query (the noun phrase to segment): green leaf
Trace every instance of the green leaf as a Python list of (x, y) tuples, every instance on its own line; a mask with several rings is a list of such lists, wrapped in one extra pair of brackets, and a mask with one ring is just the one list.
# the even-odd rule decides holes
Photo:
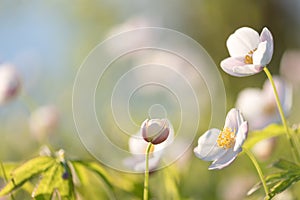
[(9, 194), (9, 193), (23, 185), (24, 183), (32, 178), (36, 175), (46, 170), (50, 167), (56, 162), (54, 158), (50, 157), (42, 156), (41, 157), (37, 157), (30, 160), (24, 163), (24, 164), (12, 171), (10, 178), (10, 180), (6, 185), (0, 192), (0, 196), (3, 196)]
[(285, 134), (285, 130), (284, 126), (275, 124), (271, 124), (262, 130), (256, 131), (254, 131), (249, 134), (248, 138), (245, 142), (244, 147), (250, 149), (258, 142), (262, 140), (267, 139), (273, 137), (279, 136)]
[(272, 165), (275, 167), (283, 170), (294, 171), (300, 171), (300, 166), (290, 161), (284, 160), (285, 159), (281, 159), (279, 160)]
[(40, 181), (37, 186), (34, 190), (32, 194), (32, 196), (36, 199), (43, 199), (45, 196), (48, 197), (52, 196), (56, 191), (58, 192), (61, 198), (68, 197), (71, 199), (73, 198), (73, 188), (72, 177), (70, 171), (64, 163), (58, 162), (55, 165), (51, 166), (48, 170), (43, 173)]
[(114, 195), (109, 188), (102, 179), (101, 177), (99, 178), (98, 174), (97, 174), (93, 171), (92, 171), (84, 165), (80, 164), (78, 164), (76, 160), (75, 164), (71, 161), (68, 163), (72, 172), (74, 185), (77, 186), (76, 190), (80, 195), (83, 199), (93, 199), (96, 195), (98, 199), (116, 199)]
[(271, 188), (269, 195), (270, 197), (274, 197), (275, 195), (280, 193), (287, 189), (289, 187), (294, 183), (300, 180), (300, 176), (288, 179), (282, 180), (276, 184), (276, 185)]
[[(94, 192), (94, 194), (96, 189), (97, 195), (103, 197), (103, 199), (117, 199), (121, 198), (122, 199), (126, 199), (125, 196), (128, 196), (128, 199), (138, 199), (141, 197), (136, 198), (135, 194), (138, 186), (138, 192), (142, 191), (142, 185), (139, 181), (137, 185), (137, 180), (140, 181), (140, 176), (132, 176), (132, 174), (120, 173), (116, 173), (115, 171), (111, 171), (107, 169), (97, 162), (93, 161), (69, 161), (72, 165), (74, 170), (73, 174), (74, 182), (78, 182), (79, 188), (76, 189), (86, 198), (90, 200), (90, 194), (87, 194), (87, 191)], [(121, 196), (118, 197), (114, 196), (117, 194)], [(87, 188), (84, 191), (83, 188)], [(94, 184), (97, 183), (97, 185)]]
[[(299, 166), (295, 164), (292, 162), (282, 159), (276, 162), (275, 162), (273, 166), (281, 170), (280, 172), (272, 174), (266, 177), (265, 180), (267, 185), (270, 190), (268, 197), (271, 198), (287, 189), (288, 188), (293, 184), (299, 181), (300, 179), (300, 171)], [(262, 183), (258, 183), (252, 187), (246, 195), (250, 195), (262, 187)]]
[[(168, 168), (162, 171), (164, 184), (163, 184), (165, 188), (164, 187), (165, 195), (164, 199), (169, 199), (167, 198), (174, 199), (181, 199), (180, 194), (178, 190), (179, 174), (177, 170), (174, 166), (168, 166)], [(160, 193), (162, 193), (161, 190)]]
[(112, 181), (112, 179), (105, 169), (102, 166), (95, 162), (91, 162), (75, 161), (71, 161), (72, 165), (73, 163), (74, 168), (78, 170), (79, 167), (80, 169), (80, 165), (83, 166), (88, 169), (92, 171), (98, 175), (105, 183), (109, 188), (113, 189), (113, 187), (111, 183)]
[(17, 167), (17, 163), (2, 163), (3, 167), (3, 169), (0, 165), (1, 169), (0, 167), (1, 171), (0, 169), (0, 177), (4, 178), (4, 179), (8, 178), (8, 174), (9, 176), (13, 170), (14, 169)]

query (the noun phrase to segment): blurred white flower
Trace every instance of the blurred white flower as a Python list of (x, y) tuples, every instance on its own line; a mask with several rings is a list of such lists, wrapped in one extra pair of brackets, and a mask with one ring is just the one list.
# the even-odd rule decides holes
[(15, 98), (18, 94), (21, 88), (21, 79), (19, 74), (16, 70), (14, 66), (11, 64), (6, 63), (0, 65), (0, 106), (2, 103), (2, 105), (10, 101)]
[[(237, 98), (236, 107), (240, 109), (249, 123), (250, 130), (261, 129), (268, 125), (272, 123), (276, 123), (280, 122), (280, 116), (276, 104), (276, 102), (272, 87), (269, 81), (266, 79), (262, 90), (258, 88), (246, 88), (240, 92)], [(281, 78), (275, 75), (273, 78), (278, 92), (279, 98), (282, 104), (283, 110), (285, 115), (289, 114), (292, 104), (292, 89), (290, 85)]]
[(36, 139), (40, 141), (44, 139), (54, 132), (58, 125), (59, 119), (59, 113), (56, 107), (52, 105), (46, 105), (48, 106), (43, 106), (39, 108), (33, 112), (32, 113), (29, 120), (29, 124), (31, 132)]
[(226, 43), (230, 56), (222, 61), (220, 65), (225, 72), (233, 76), (241, 77), (246, 76), (252, 75), (260, 72), (271, 60), (273, 53), (273, 38), (271, 32), (265, 27), (262, 31), (260, 35), (255, 31), (251, 28), (247, 27), (238, 28), (234, 33), (230, 35)]
[[(133, 16), (122, 23), (115, 26), (111, 28), (107, 35), (108, 38), (112, 36), (116, 36), (122, 33), (140, 28), (152, 27), (156, 25), (157, 27), (158, 23), (155, 23), (151, 20), (142, 16)], [(107, 50), (113, 55), (117, 54), (121, 50), (127, 49), (125, 50), (131, 49), (136, 46), (142, 44), (144, 44), (150, 41), (151, 41), (152, 35), (146, 32), (143, 33), (145, 34), (139, 34), (136, 32), (132, 32), (130, 37), (122, 39), (122, 43), (113, 43), (113, 45), (107, 46), (108, 48)], [(134, 38), (133, 36), (134, 33)]]
[[(278, 123), (281, 121), (272, 87), (269, 81), (270, 80), (266, 80), (262, 90), (258, 88), (249, 88), (245, 89), (239, 93), (236, 104), (237, 108), (241, 109), (245, 117), (248, 121), (250, 130), (262, 129), (268, 125), (272, 123)], [(287, 115), (290, 111), (292, 103), (292, 88), (282, 78), (274, 76), (274, 81), (278, 92), (279, 98), (282, 104), (284, 113)], [(267, 160), (271, 155), (275, 147), (276, 143), (274, 138), (270, 138), (259, 142), (252, 149), (253, 153), (262, 161)]]
[[(174, 54), (162, 51), (151, 51), (146, 54), (140, 54), (137, 56), (136, 63), (137, 66), (143, 66), (143, 70), (136, 70), (139, 72), (135, 74), (136, 79), (140, 80), (150, 80), (148, 79), (157, 80), (165, 80), (170, 82), (175, 85), (183, 91), (186, 87), (186, 83), (190, 84), (194, 88), (200, 88), (206, 87), (199, 73), (195, 67), (182, 58)], [(166, 72), (168, 74), (166, 77)]]
[(280, 72), (283, 77), (290, 81), (293, 85), (294, 86), (300, 86), (300, 75), (299, 77), (300, 71), (300, 50), (287, 50), (283, 55), (281, 60), (280, 67)]
[[(145, 141), (142, 134), (143, 130), (142, 126), (140, 130), (136, 135), (131, 136), (128, 144), (130, 153), (134, 156), (125, 159), (124, 164), (128, 167), (138, 172), (144, 172), (145, 170), (145, 157), (146, 149), (149, 143)], [(149, 171), (151, 171), (155, 170), (158, 166), (161, 158), (164, 152), (164, 148), (165, 148), (173, 142), (174, 138), (174, 130), (171, 123), (168, 120), (169, 128), (169, 134), (167, 138), (167, 139), (160, 143), (155, 145), (152, 145), (152, 149), (150, 150), (149, 165)]]
[(261, 141), (255, 144), (255, 145), (252, 149), (252, 151), (258, 159), (262, 161), (266, 161), (272, 154), (275, 148), (276, 144), (276, 138), (270, 138)]
[(238, 200), (245, 199), (247, 196), (247, 191), (256, 183), (256, 179), (255, 176), (247, 174), (243, 174), (245, 175), (235, 176), (230, 178), (229, 180), (227, 179), (224, 181), (222, 181), (218, 188), (219, 188), (219, 194), (220, 194), (219, 198), (223, 200)]

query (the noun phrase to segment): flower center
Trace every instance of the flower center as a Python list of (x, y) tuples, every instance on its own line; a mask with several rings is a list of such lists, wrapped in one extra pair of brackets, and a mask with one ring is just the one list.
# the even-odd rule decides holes
[(252, 50), (249, 52), (248, 53), (245, 57), (244, 60), (245, 64), (253, 64), (253, 57), (252, 59), (253, 53), (258, 49), (256, 48), (253, 50)]
[(224, 128), (223, 131), (221, 131), (217, 139), (217, 143), (219, 147), (221, 147), (225, 149), (229, 149), (229, 148), (233, 147), (233, 146), (235, 143), (235, 130), (233, 131), (232, 132), (230, 128)]

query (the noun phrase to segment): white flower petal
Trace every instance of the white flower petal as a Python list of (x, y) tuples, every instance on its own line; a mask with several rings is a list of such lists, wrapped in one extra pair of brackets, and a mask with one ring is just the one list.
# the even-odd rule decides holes
[(267, 48), (264, 58), (265, 56), (264, 60), (266, 63), (264, 64), (268, 64), (271, 60), (273, 53), (274, 45), (273, 41), (273, 37), (270, 31), (265, 27), (264, 27), (261, 33), (260, 38), (261, 42), (262, 42), (266, 41), (267, 43)]
[(235, 57), (244, 56), (250, 52), (250, 51), (256, 49), (260, 41), (259, 34), (254, 30), (248, 27), (243, 27), (238, 29), (231, 35), (230, 35), (226, 43), (230, 56)]
[(256, 74), (262, 71), (263, 70), (263, 66), (257, 65), (246, 65), (244, 66), (237, 66), (233, 68), (233, 73), (237, 74), (241, 77), (244, 76), (248, 76)]
[(167, 139), (161, 143), (156, 145), (155, 146), (154, 152), (158, 152), (162, 150), (172, 143), (174, 139), (175, 136), (174, 129), (172, 125), (172, 123), (170, 123), (169, 119), (167, 122), (169, 125), (169, 134)]
[(208, 169), (211, 170), (220, 169), (224, 169), (222, 168), (226, 167), (234, 161), (237, 156), (242, 150), (241, 148), (236, 151), (233, 151), (233, 149), (229, 149), (226, 153), (226, 154), (221, 157), (213, 162), (209, 167)]
[[(158, 166), (160, 161), (160, 157), (159, 156), (155, 156), (149, 159), (149, 171), (151, 171), (155, 170)], [(144, 172), (145, 170), (146, 162), (145, 164), (145, 159), (144, 157), (143, 161), (139, 162), (134, 165), (134, 170), (138, 172)]]
[(249, 76), (258, 73), (264, 69), (260, 66), (245, 64), (244, 61), (244, 57), (230, 57), (225, 59), (220, 64), (222, 69), (227, 73), (233, 76), (240, 77)]
[(226, 117), (224, 128), (231, 128), (232, 131), (238, 131), (239, 127), (244, 121), (243, 117), (241, 113), (238, 109), (234, 108), (232, 108), (228, 113)]
[(139, 130), (139, 132), (136, 134), (131, 136), (129, 139), (128, 143), (129, 147), (129, 151), (133, 154), (145, 154), (145, 151), (147, 147), (148, 143), (143, 139), (142, 135)]
[(217, 146), (217, 139), (220, 132), (220, 130), (216, 129), (211, 129), (207, 131), (198, 139), (198, 145), (194, 150), (195, 155), (199, 158), (206, 161), (212, 161), (217, 159), (221, 157), (225, 154), (227, 150), (224, 149)]
[(259, 65), (264, 66), (268, 64), (267, 59), (270, 59), (266, 57), (267, 53), (267, 43), (266, 41), (264, 42), (259, 43), (259, 44), (256, 51), (254, 51), (253, 56), (253, 64), (255, 65)]
[[(145, 160), (145, 156), (143, 155), (137, 155), (130, 157), (126, 158), (123, 162), (123, 164), (129, 168), (134, 170), (135, 171), (140, 172), (144, 172), (145, 170), (145, 164), (146, 166)], [(149, 171), (153, 171), (154, 170), (158, 167), (160, 159), (160, 157), (158, 156), (154, 156), (149, 159)]]
[(244, 57), (229, 57), (225, 59), (220, 63), (221, 68), (227, 73), (233, 76), (241, 77), (245, 76), (249, 76), (248, 75), (247, 73), (236, 73), (235, 67), (236, 68), (238, 67), (243, 68), (247, 66), (244, 62)]
[(241, 149), (241, 147), (245, 141), (247, 137), (249, 127), (248, 129), (248, 122), (246, 121), (244, 121), (239, 127), (238, 131), (236, 135), (236, 141), (234, 147), (234, 151), (237, 151), (240, 147)]

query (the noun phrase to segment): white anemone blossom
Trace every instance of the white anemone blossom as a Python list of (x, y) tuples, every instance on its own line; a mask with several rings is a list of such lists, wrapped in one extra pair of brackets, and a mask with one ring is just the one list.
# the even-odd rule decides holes
[(247, 27), (243, 27), (238, 29), (232, 34), (228, 38), (226, 43), (229, 53), (230, 57), (223, 60), (220, 65), (223, 70), (227, 73), (233, 76), (242, 77), (252, 75), (260, 72), (271, 60), (273, 53), (273, 38), (271, 32), (265, 27), (262, 31), (260, 35), (256, 31), (251, 28)]
[(225, 124), (223, 130), (221, 130), (214, 128), (207, 131), (198, 139), (198, 146), (194, 148), (194, 152), (197, 157), (205, 161), (213, 161), (211, 165), (209, 166), (209, 170), (221, 169), (227, 166), (233, 162), (237, 156), (242, 150), (242, 146), (245, 141), (247, 137), (248, 131), (248, 123), (244, 119), (241, 113), (238, 109), (232, 108), (228, 113), (226, 117)]

